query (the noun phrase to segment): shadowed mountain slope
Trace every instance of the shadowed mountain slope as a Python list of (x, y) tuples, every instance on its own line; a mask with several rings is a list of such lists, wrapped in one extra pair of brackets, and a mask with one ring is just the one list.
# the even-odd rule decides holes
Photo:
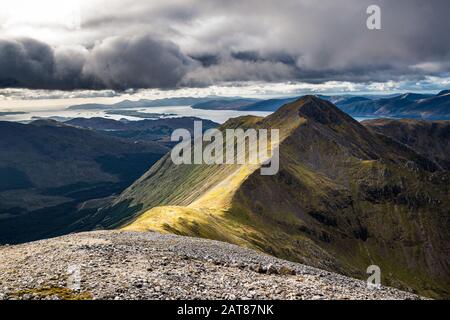
[(168, 151), (166, 147), (153, 142), (137, 143), (104, 135), (94, 131), (77, 128), (49, 120), (41, 120), (28, 124), (23, 124), (0, 121), (0, 243), (14, 243), (34, 240), (79, 230), (86, 226), (81, 222), (76, 226), (72, 225), (81, 221), (93, 211), (98, 204), (86, 204), (89, 200), (108, 197), (115, 193), (120, 193), (131, 184)]
[(419, 153), (435, 161), (443, 170), (450, 170), (450, 121), (430, 121), (403, 119), (402, 120), (384, 119), (379, 119), (375, 120), (369, 120), (362, 122), (365, 126), (377, 132), (390, 137), (414, 149)]

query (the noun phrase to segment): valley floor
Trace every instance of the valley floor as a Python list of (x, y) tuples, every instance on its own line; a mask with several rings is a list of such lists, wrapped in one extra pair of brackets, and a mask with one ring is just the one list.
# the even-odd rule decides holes
[[(19, 245), (0, 247), (0, 299), (189, 299), (419, 299), (418, 296), (383, 286), (380, 290), (368, 290), (365, 282), (303, 265), (282, 260), (251, 250), (225, 243), (209, 240), (154, 233), (143, 233), (112, 231), (100, 231), (68, 235), (63, 237)], [(80, 284), (79, 291), (76, 284)]]

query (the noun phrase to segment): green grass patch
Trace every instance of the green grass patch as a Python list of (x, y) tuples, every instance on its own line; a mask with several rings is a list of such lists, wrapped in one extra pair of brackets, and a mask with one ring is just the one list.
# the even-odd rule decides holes
[(22, 290), (18, 291), (13, 294), (13, 296), (18, 297), (22, 297), (26, 295), (31, 295), (36, 296), (40, 298), (44, 298), (57, 297), (62, 300), (92, 300), (93, 298), (92, 293), (88, 292), (77, 292), (67, 288), (59, 287), (44, 287), (40, 288)]

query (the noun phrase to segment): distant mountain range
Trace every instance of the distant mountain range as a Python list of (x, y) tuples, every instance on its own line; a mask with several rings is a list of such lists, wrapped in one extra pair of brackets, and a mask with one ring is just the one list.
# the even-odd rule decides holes
[(390, 98), (360, 100), (348, 103), (347, 101), (336, 103), (343, 111), (355, 116), (384, 117), (406, 118), (429, 119), (450, 119), (450, 91), (443, 91), (436, 95), (428, 95), (408, 93)]
[[(333, 103), (345, 112), (354, 117), (371, 117), (405, 118), (439, 120), (445, 120), (450, 119), (450, 90), (445, 90), (436, 95), (428, 94), (407, 93), (399, 95), (378, 96), (370, 95), (360, 96), (350, 95), (334, 96), (318, 95), (319, 98), (327, 100)], [(176, 106), (191, 106), (195, 109), (212, 110), (264, 111), (265, 112), (273, 112), (277, 110), (282, 106), (298, 99), (300, 97), (293, 97), (270, 99), (260, 99), (236, 97), (208, 97), (202, 98), (183, 97), (179, 98), (171, 98), (151, 100), (143, 99), (136, 101), (127, 100), (113, 104), (87, 104), (71, 106), (67, 109), (76, 110), (108, 110), (134, 108)]]
[(169, 98), (149, 100), (150, 99), (143, 99), (136, 101), (126, 100), (113, 104), (84, 104), (71, 106), (67, 109), (72, 110), (102, 110), (135, 108), (155, 107), (174, 106), (188, 106), (213, 100), (220, 98), (221, 102), (233, 98), (215, 97), (206, 97), (202, 98), (188, 97), (178, 97), (176, 98)]
[[(266, 118), (247, 116), (228, 121), (220, 128), (277, 128), (281, 130), (280, 154), (280, 172), (274, 176), (261, 176), (257, 165), (187, 165), (175, 166), (168, 155), (163, 158), (112, 203), (91, 217), (97, 224), (112, 228), (122, 227), (126, 230), (139, 231), (155, 230), (161, 232), (220, 240), (260, 250), (282, 258), (365, 279), (367, 266), (375, 264), (381, 267), (383, 284), (411, 290), (430, 297), (450, 297), (450, 273), (447, 250), (450, 239), (449, 199), (450, 172), (446, 169), (450, 156), (446, 142), (450, 122), (434, 123), (420, 131), (421, 123), (413, 120), (399, 123), (405, 131), (395, 139), (396, 134), (388, 123), (370, 122), (365, 125), (359, 123), (330, 103), (313, 96), (307, 96), (284, 106)], [(424, 148), (429, 139), (444, 135)], [(404, 138), (415, 134), (416, 138), (401, 143)]]
[[(328, 100), (353, 117), (382, 117), (405, 118), (432, 119), (436, 120), (443, 119), (450, 119), (450, 91), (446, 90), (436, 95), (405, 93), (407, 94), (378, 98), (375, 96), (327, 96), (319, 95), (320, 98)], [(261, 111), (275, 111), (285, 104), (296, 100), (298, 97), (292, 98), (274, 99), (254, 101), (242, 99), (228, 100), (217, 100), (209, 101), (193, 105), (192, 108), (219, 110)]]
[(283, 105), (287, 103), (292, 102), (298, 98), (269, 99), (267, 100), (238, 98), (236, 99), (220, 99), (212, 100), (192, 105), (192, 108), (197, 109), (220, 110), (228, 110), (251, 111), (268, 111), (270, 112), (275, 111)]
[(245, 107), (253, 105), (253, 104), (262, 101), (258, 99), (237, 98), (235, 99), (229, 99), (223, 98), (221, 99), (210, 100), (194, 104), (192, 107), (196, 109), (217, 110), (243, 110)]

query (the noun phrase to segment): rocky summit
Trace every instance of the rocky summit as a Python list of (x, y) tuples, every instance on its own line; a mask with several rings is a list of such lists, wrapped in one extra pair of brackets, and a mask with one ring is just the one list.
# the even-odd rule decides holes
[(103, 299), (119, 300), (132, 299), (421, 299), (421, 297), (384, 286), (379, 289), (368, 289), (365, 282), (300, 264), (284, 261), (256, 251), (217, 241), (155, 233), (143, 233), (112, 231), (101, 231), (68, 235), (63, 237), (12, 246), (0, 246), (0, 299), (41, 300), (73, 299), (78, 300)]

